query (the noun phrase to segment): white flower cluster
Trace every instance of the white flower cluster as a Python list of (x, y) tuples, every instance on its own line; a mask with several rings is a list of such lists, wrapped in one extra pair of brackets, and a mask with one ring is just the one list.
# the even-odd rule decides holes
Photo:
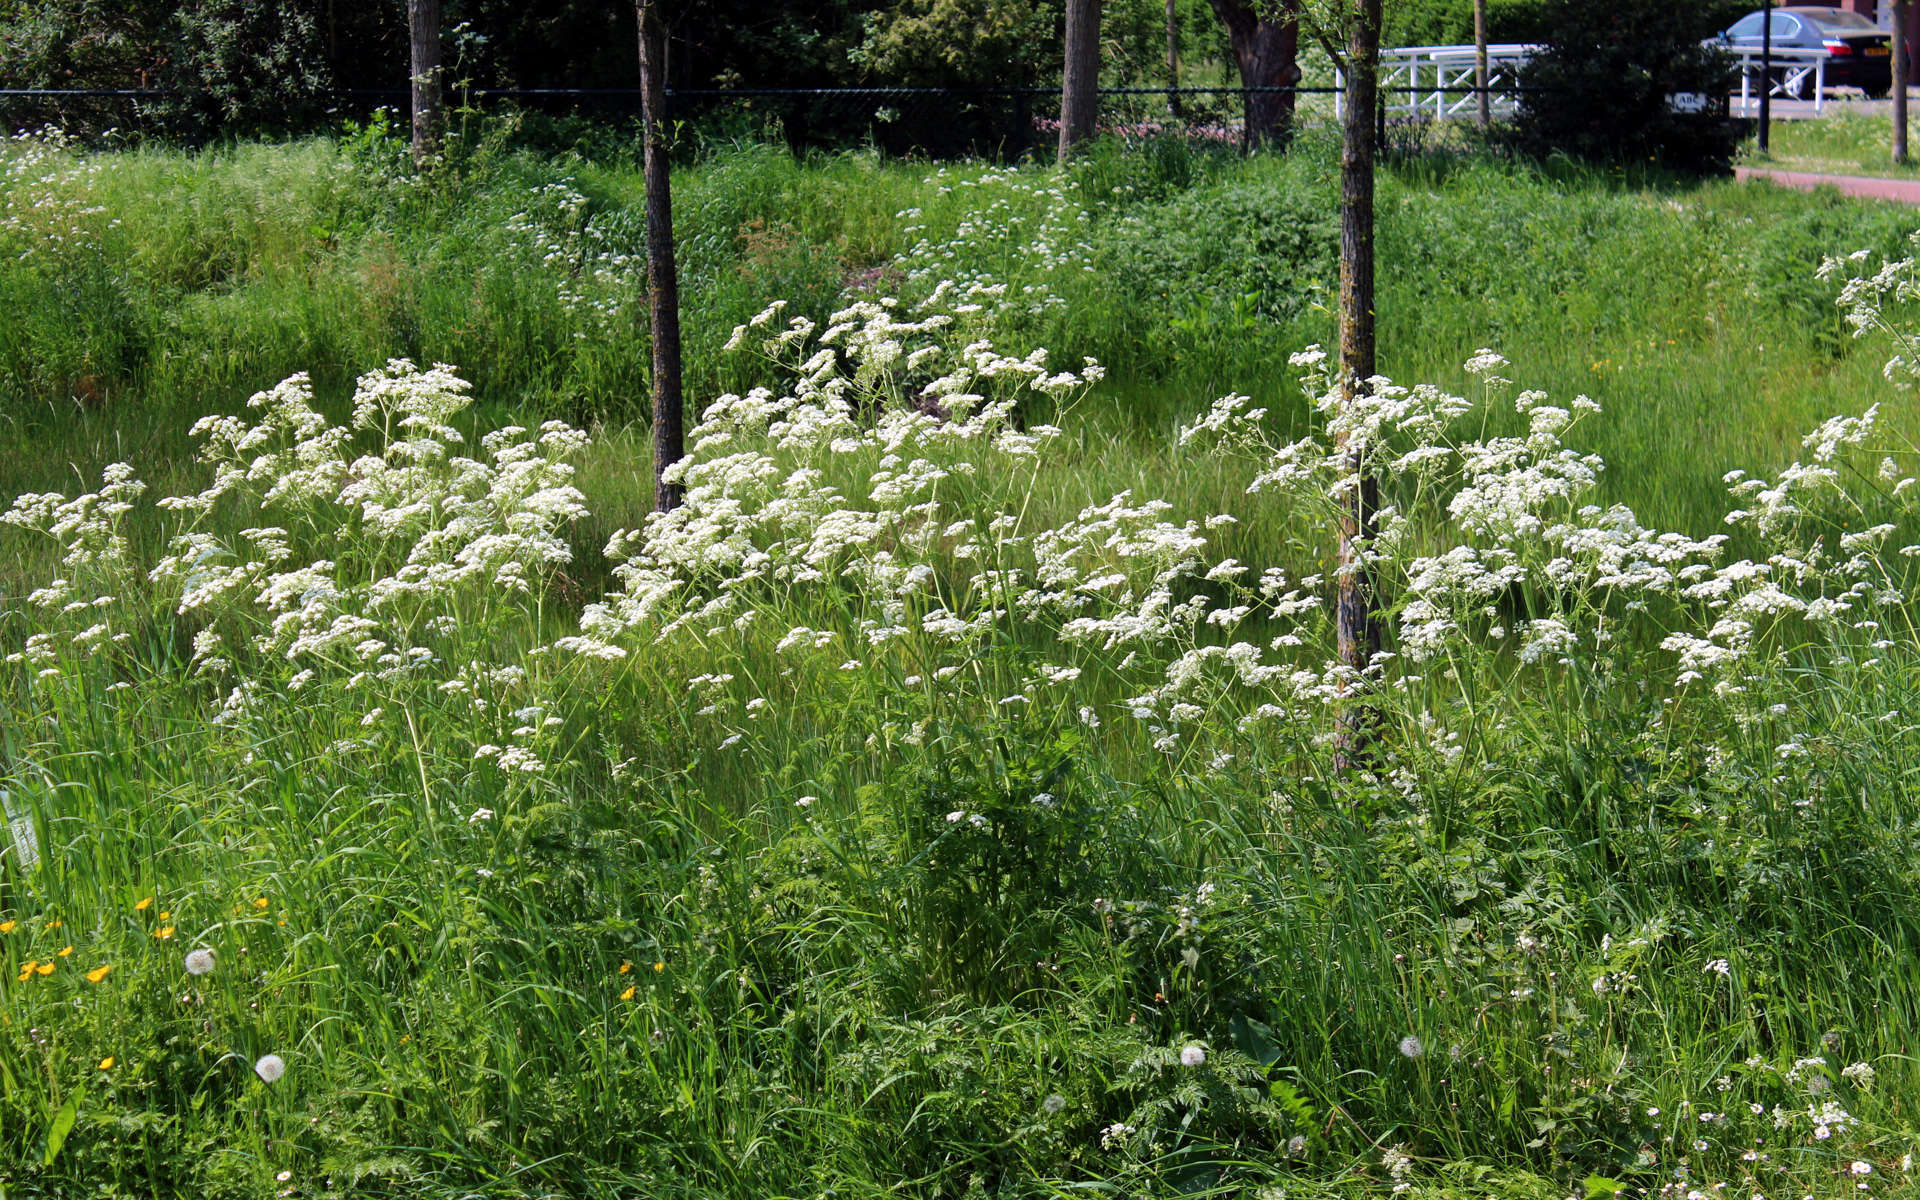
[[(1068, 303), (1055, 286), (1065, 274), (1094, 272), (1094, 251), (1086, 236), (1094, 216), (1069, 198), (1057, 177), (995, 167), (942, 167), (925, 181), (943, 195), (962, 193), (972, 202), (949, 236), (931, 238), (925, 224), (908, 224), (901, 232), (921, 237), (895, 261), (905, 275), (904, 294), (918, 299), (923, 309), (949, 303), (956, 315), (982, 314), (988, 318), (1032, 317)], [(922, 215), (916, 208), (899, 215), (917, 221)]]
[[(193, 427), (214, 477), (204, 490), (158, 501), (185, 521), (147, 575), (181, 616), (197, 621), (192, 662), (203, 675), (242, 674), (214, 715), (216, 723), (237, 724), (255, 714), (276, 673), (260, 666), (280, 661), (288, 695), (327, 685), (362, 696), (364, 728), (378, 727), (398, 689), (419, 686), (463, 700), (500, 732), (478, 756), (519, 774), (542, 769), (534, 747), (558, 721), (527, 701), (526, 669), (479, 658), (507, 624), (523, 625), (541, 581), (572, 557), (564, 529), (587, 513), (568, 460), (588, 445), (585, 435), (556, 421), (533, 431), (513, 426), (487, 433), (475, 458), (458, 453), (464, 438), (452, 422), (469, 403), (468, 384), (443, 365), (426, 371), (399, 359), (360, 378), (350, 427), (334, 426), (315, 409), (308, 379), (299, 374), (250, 400), (257, 423), (230, 416), (205, 418)], [(105, 587), (133, 571), (121, 523), (145, 487), (116, 464), (99, 491), (69, 499), (56, 494), (23, 495), (0, 520), (53, 536), (63, 548), (63, 575), (34, 593), (33, 603), (73, 625), (115, 601)], [(7, 660), (50, 665), (68, 647), (85, 654), (125, 637), (98, 621), (75, 633), (50, 620)], [(257, 656), (245, 673), (233, 665), (241, 653)]]
[(536, 277), (558, 280), (556, 294), (564, 308), (584, 321), (573, 335), (579, 340), (625, 332), (631, 327), (630, 307), (643, 292), (644, 258), (625, 245), (627, 239), (606, 214), (593, 211), (587, 197), (565, 180), (535, 187), (522, 210), (513, 214), (504, 226), (511, 249), (500, 269), (520, 272), (530, 265), (537, 266)]
[(1018, 359), (1000, 354), (986, 340), (955, 347), (941, 337), (952, 325), (951, 313), (903, 321), (889, 302), (859, 302), (836, 314), (816, 340), (814, 324), (800, 317), (771, 333), (780, 305), (735, 331), (732, 346), (754, 346), (793, 372), (793, 391), (782, 397), (765, 388), (717, 399), (688, 434), (689, 454), (668, 473), (686, 488), (683, 506), (613, 537), (606, 548), (624, 585), (623, 593), (586, 611), (581, 637), (563, 640), (563, 649), (612, 656), (628, 631), (652, 624), (655, 640), (689, 630), (711, 638), (750, 627), (771, 592), (835, 580), (860, 589), (865, 615), (844, 631), (792, 626), (780, 637), (780, 649), (824, 651), (835, 645), (879, 647), (912, 631), (951, 645), (968, 645), (1008, 611), (1019, 578), (986, 565), (968, 581), (943, 581), (934, 557), (998, 562), (988, 548), (1019, 540), (1013, 515), (985, 518), (944, 498), (979, 473), (1004, 482), (1012, 471), (1030, 482), (1038, 454), (1060, 431), (1044, 425), (1019, 428), (1013, 417), (1025, 393), (1066, 398), (1102, 377), (1096, 363), (1075, 372), (1050, 372), (1044, 350)]
[(97, 247), (104, 231), (119, 224), (118, 218), (107, 218), (105, 207), (92, 201), (93, 182), (101, 169), (101, 162), (80, 156), (67, 134), (55, 127), (49, 126), (0, 140), (0, 254), (23, 261), (39, 261)]
[[(610, 539), (622, 591), (587, 610), (580, 634), (559, 645), (586, 655), (617, 659), (636, 638), (691, 637), (713, 649), (763, 625), (790, 661), (818, 655), (842, 671), (897, 661), (906, 688), (974, 686), (979, 704), (1021, 709), (1095, 671), (1132, 688), (1122, 703), (1160, 752), (1186, 754), (1201, 737), (1245, 737), (1273, 723), (1308, 730), (1346, 693), (1350, 672), (1331, 659), (1324, 577), (1245, 563), (1213, 553), (1214, 531), (1237, 523), (1229, 512), (1172, 520), (1172, 504), (1123, 492), (1055, 525), (1032, 519), (1036, 485), (1060, 430), (1018, 424), (1019, 395), (1035, 390), (1065, 401), (1101, 376), (1097, 367), (1053, 374), (1043, 350), (1016, 357), (963, 333), (965, 292), (944, 280), (910, 317), (893, 300), (861, 301), (832, 316), (824, 329), (775, 305), (735, 331), (730, 346), (766, 356), (787, 382), (716, 400), (690, 434), (688, 456), (669, 473), (687, 488), (684, 507)], [(1455, 440), (1469, 413), (1496, 427), (1501, 419), (1481, 402), (1375, 377), (1347, 395), (1317, 348), (1297, 356), (1322, 423), (1318, 434), (1281, 445), (1267, 439), (1263, 409), (1241, 394), (1225, 397), (1180, 440), (1251, 457), (1250, 493), (1276, 492), (1335, 518), (1363, 472), (1394, 483), (1355, 549), (1395, 608), (1397, 645), (1365, 670), (1381, 686), (1411, 692), (1426, 662), (1471, 663), (1498, 670), (1607, 669), (1624, 615), (1659, 609), (1680, 685), (1711, 676), (1720, 695), (1738, 696), (1773, 625), (1786, 618), (1835, 623), (1899, 599), (1877, 553), (1894, 528), (1878, 524), (1842, 536), (1836, 548), (1786, 538), (1791, 523), (1763, 522), (1773, 554), (1722, 565), (1727, 534), (1697, 538), (1645, 528), (1628, 508), (1591, 503), (1603, 464), (1564, 445), (1565, 434), (1599, 406), (1583, 396), (1560, 408), (1539, 392), (1519, 392), (1508, 408), (1525, 432)], [(1872, 417), (1831, 422), (1809, 440), (1817, 465), (1774, 485), (1737, 483), (1779, 515), (1835, 473), (1822, 463), (1872, 430)], [(1050, 639), (1015, 675), (977, 671), (980, 649), (1042, 632)], [(714, 696), (701, 708), (734, 744), (770, 701)], [(1503, 358), (1484, 350), (1469, 365), (1492, 399), (1505, 387)], [(791, 603), (801, 589), (833, 589), (844, 621), (822, 624), (820, 603)], [(890, 734), (915, 745), (928, 734), (925, 717)], [(1235, 753), (1216, 743), (1203, 761), (1223, 770)], [(1511, 637), (1507, 666), (1481, 649)], [(1450, 759), (1459, 748), (1436, 733), (1433, 752)]]
[[(1174, 523), (1164, 502), (1137, 503), (1125, 492), (1053, 526), (1030, 518), (1034, 489), (1061, 431), (1046, 425), (1019, 425), (1020, 397), (1037, 392), (1063, 404), (1103, 376), (1097, 364), (1055, 372), (1044, 350), (1013, 357), (982, 338), (958, 344), (954, 311), (902, 316), (891, 301), (867, 301), (835, 313), (824, 331), (774, 306), (734, 332), (733, 348), (757, 351), (779, 365), (789, 380), (784, 395), (767, 388), (719, 398), (689, 435), (689, 454), (669, 472), (686, 487), (684, 505), (608, 542), (623, 590), (585, 613), (580, 634), (558, 645), (594, 657), (619, 657), (637, 636), (659, 641), (687, 636), (714, 649), (764, 625), (783, 656), (815, 656), (841, 670), (906, 658), (903, 685), (949, 696), (966, 684), (1002, 711), (1032, 705), (1095, 668), (1160, 674), (1161, 678), (1128, 705), (1166, 751), (1206, 716), (1213, 675), (1254, 687), (1280, 679), (1290, 699), (1318, 701), (1330, 688), (1322, 673), (1266, 662), (1267, 647), (1254, 643), (1214, 644), (1256, 613), (1288, 619), (1318, 612), (1317, 580), (1207, 558), (1208, 530), (1234, 523), (1231, 515)], [(979, 675), (976, 657), (1015, 627), (1053, 630), (1056, 649), (1011, 674)], [(798, 589), (846, 595), (846, 622), (826, 629), (789, 602)], [(724, 720), (754, 720), (766, 700), (714, 697), (697, 714)], [(909, 744), (925, 736), (924, 722), (893, 731)], [(1283, 632), (1274, 645), (1287, 652), (1301, 639)], [(1287, 711), (1271, 705), (1253, 721)]]
[(39, 533), (60, 544), (62, 574), (28, 594), (28, 604), (41, 612), (41, 627), (27, 637), (20, 650), (7, 654), (6, 663), (30, 665), (46, 677), (60, 673), (56, 662), (66, 655), (89, 659), (110, 646), (123, 644), (130, 635), (114, 626), (114, 609), (132, 570), (123, 522), (146, 489), (126, 463), (115, 463), (104, 469), (101, 489), (69, 498), (57, 493), (26, 493), (16, 498), (14, 505), (0, 516), (0, 523)]

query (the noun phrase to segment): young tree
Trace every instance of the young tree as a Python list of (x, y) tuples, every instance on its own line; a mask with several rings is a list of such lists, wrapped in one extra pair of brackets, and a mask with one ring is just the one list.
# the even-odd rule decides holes
[[(1341, 267), (1339, 301), (1340, 384), (1344, 403), (1351, 404), (1367, 380), (1376, 374), (1375, 229), (1376, 112), (1382, 0), (1349, 0), (1345, 65), (1347, 84), (1341, 152)], [(1375, 588), (1359, 544), (1372, 539), (1379, 502), (1379, 480), (1362, 467), (1358, 451), (1348, 455), (1353, 477), (1344, 499), (1336, 571), (1337, 658), (1354, 672), (1366, 671), (1381, 648)], [(1336, 751), (1342, 764), (1365, 760), (1372, 714), (1362, 705), (1343, 714)]]
[(1100, 65), (1100, 25), (1102, 0), (1067, 0), (1065, 26), (1065, 54), (1058, 159), (1063, 164), (1078, 144), (1094, 134), (1098, 103), (1098, 80)]
[[(1210, 0), (1213, 10), (1226, 27), (1244, 88), (1292, 88), (1302, 77), (1298, 62), (1300, 0)], [(1295, 109), (1296, 96), (1291, 92), (1249, 92), (1246, 101), (1246, 135), (1248, 146), (1285, 141)]]
[(1171, 115), (1179, 117), (1183, 111), (1178, 91), (1180, 84), (1180, 27), (1176, 0), (1165, 0), (1166, 52), (1166, 74), (1169, 97), (1169, 110)]
[[(1383, 0), (1311, 0), (1304, 16), (1345, 77), (1342, 125), (1337, 385), (1343, 407), (1353, 405), (1376, 373), (1375, 210), (1376, 115)], [(1369, 745), (1378, 715), (1364, 697), (1365, 673), (1383, 646), (1379, 603), (1365, 548), (1375, 535), (1380, 501), (1379, 482), (1364, 462), (1363, 447), (1351, 445), (1343, 433), (1340, 442), (1348, 477), (1341, 496), (1335, 586), (1336, 658), (1349, 673), (1343, 689), (1356, 700), (1341, 710), (1336, 730), (1335, 767), (1343, 772), (1366, 765), (1372, 757)]]
[(649, 291), (649, 316), (652, 359), (652, 418), (656, 511), (665, 512), (679, 506), (684, 489), (665, 479), (667, 469), (684, 457), (681, 343), (668, 157), (665, 128), (664, 43), (658, 0), (636, 0), (642, 108), (644, 130), (643, 168)]
[(443, 116), (440, 0), (408, 0), (409, 35), (411, 52), (411, 98), (412, 154), (416, 169), (426, 168), (439, 151)]
[(1893, 132), (1892, 159), (1897, 164), (1905, 164), (1908, 160), (1908, 135), (1907, 90), (1910, 82), (1911, 68), (1907, 42), (1910, 0), (1893, 0), (1892, 79), (1892, 114)]
[(1473, 10), (1475, 66), (1476, 107), (1478, 122), (1483, 128), (1490, 124), (1490, 113), (1487, 13), (1487, 0), (1474, 0)]

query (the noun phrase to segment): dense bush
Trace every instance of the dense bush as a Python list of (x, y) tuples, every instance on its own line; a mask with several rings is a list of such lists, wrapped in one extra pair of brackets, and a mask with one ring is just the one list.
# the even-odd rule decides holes
[[(1547, 0), (1542, 12), (1539, 49), (1520, 71), (1521, 102), (1509, 140), (1520, 151), (1543, 159), (1560, 153), (1588, 162), (1654, 163), (1680, 171), (1725, 172), (1740, 136), (1740, 127), (1725, 116), (1724, 99), (1734, 84), (1733, 61), (1722, 51), (1702, 45), (1701, 39), (1716, 29), (1708, 12), (1659, 0), (1624, 0), (1600, 5), (1581, 0)], [(1669, 102), (1674, 93), (1694, 93), (1710, 98), (1706, 113), (1677, 113)]]
[[(1473, 40), (1473, 0), (1405, 0), (1399, 4), (1387, 6), (1383, 44), (1392, 46), (1409, 45), (1469, 45)], [(1488, 0), (1488, 38), (1491, 43), (1531, 43), (1539, 39), (1544, 0)]]
[(163, 94), (134, 106), (117, 99), (78, 99), (39, 111), (16, 103), (4, 115), (16, 127), (55, 117), (73, 133), (94, 133), (108, 127), (136, 127), (142, 132), (163, 132), (195, 139), (307, 127), (320, 115), (333, 82), (330, 68), (320, 52), (322, 17), (319, 5), (303, 0), (266, 6), (249, 0), (198, 0), (176, 5), (150, 3), (102, 4), (92, 0), (32, 0), (0, 10), (0, 86), (19, 88), (154, 90)]
[(1202, 312), (1233, 312), (1285, 321), (1328, 299), (1338, 277), (1338, 224), (1328, 191), (1297, 179), (1291, 187), (1227, 184), (1188, 190), (1122, 218), (1106, 238), (1115, 278), (1137, 292), (1137, 301), (1150, 304), (1175, 288), (1181, 297), (1179, 306)]

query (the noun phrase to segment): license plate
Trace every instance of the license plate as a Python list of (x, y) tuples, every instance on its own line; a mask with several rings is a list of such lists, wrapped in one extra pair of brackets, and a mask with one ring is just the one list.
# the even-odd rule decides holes
[(1889, 47), (1870, 47), (1865, 49), (1864, 56), (1869, 57), (1889, 57), (1891, 52)]

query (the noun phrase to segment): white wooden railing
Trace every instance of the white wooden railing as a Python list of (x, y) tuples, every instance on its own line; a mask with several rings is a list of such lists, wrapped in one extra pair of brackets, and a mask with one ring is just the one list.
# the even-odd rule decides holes
[[(1811, 86), (1815, 115), (1823, 112), (1825, 85), (1825, 65), (1830, 55), (1823, 49), (1783, 49), (1776, 46), (1772, 51), (1773, 68), (1781, 73), (1770, 89), (1773, 96), (1802, 97)], [(1761, 53), (1758, 48), (1728, 47), (1739, 63), (1740, 85), (1737, 115), (1751, 115), (1758, 110), (1754, 85), (1761, 75)]]
[[(1385, 48), (1381, 53), (1379, 87), (1388, 115), (1418, 115), (1440, 120), (1477, 116), (1475, 47), (1470, 45)], [(1811, 91), (1815, 115), (1824, 111), (1825, 65), (1830, 55), (1824, 50), (1775, 48), (1771, 54), (1777, 76), (1770, 90), (1773, 96), (1800, 97)], [(1488, 46), (1488, 81), (1491, 115), (1510, 115), (1517, 104), (1514, 95), (1497, 90), (1511, 86), (1535, 47), (1526, 44), (1497, 44)], [(1750, 115), (1757, 110), (1756, 84), (1761, 75), (1761, 54), (1758, 48), (1728, 47), (1741, 72), (1735, 115)], [(1336, 71), (1335, 116), (1344, 112), (1345, 76)]]
[[(1378, 87), (1389, 115), (1419, 115), (1440, 119), (1477, 115), (1476, 50), (1473, 45), (1401, 47), (1381, 50)], [(1518, 69), (1534, 50), (1526, 44), (1496, 44), (1488, 46), (1488, 89), (1500, 89), (1515, 84)], [(1516, 105), (1513, 96), (1495, 91), (1490, 96), (1490, 111), (1497, 116), (1510, 114)], [(1337, 72), (1336, 116), (1343, 111), (1345, 76)]]

